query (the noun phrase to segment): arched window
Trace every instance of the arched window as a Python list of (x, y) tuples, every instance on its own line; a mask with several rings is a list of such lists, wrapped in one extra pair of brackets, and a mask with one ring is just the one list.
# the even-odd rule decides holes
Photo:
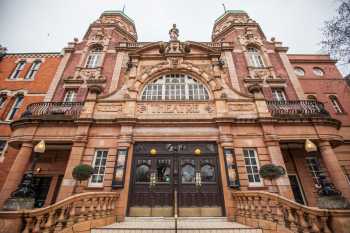
[(264, 64), (262, 56), (259, 50), (253, 47), (249, 47), (247, 48), (249, 59), (249, 61), (251, 66), (259, 68), (264, 67)]
[(314, 67), (313, 69), (313, 73), (317, 76), (321, 77), (324, 76), (324, 71), (320, 68), (318, 67)]
[(305, 74), (304, 68), (303, 70), (301, 67), (296, 67), (295, 66), (294, 71), (297, 76), (304, 76)]
[(150, 83), (146, 85), (143, 91), (142, 96), (142, 100), (208, 100), (209, 98), (208, 92), (203, 84), (195, 79), (188, 75), (180, 74), (167, 74), (169, 75), (164, 75)]
[(88, 68), (95, 68), (100, 65), (100, 63), (103, 47), (99, 45), (96, 45), (92, 47), (87, 58), (85, 67)]
[(38, 60), (34, 62), (31, 67), (28, 73), (25, 77), (25, 79), (34, 79), (34, 78), (40, 67), (41, 63), (42, 62)]
[(20, 95), (17, 95), (15, 100), (9, 112), (8, 113), (6, 120), (13, 120), (13, 119), (18, 111), (19, 109), (21, 104), (22, 104), (24, 97), (21, 93)]
[(332, 104), (335, 111), (335, 112), (340, 114), (344, 113), (343, 107), (341, 105), (337, 97), (333, 95), (329, 96), (330, 99)]
[(18, 62), (16, 67), (12, 74), (11, 73), (10, 79), (13, 79), (14, 80), (19, 78), (20, 73), (23, 69), (26, 63), (25, 61), (21, 61), (19, 62)]
[(313, 95), (308, 95), (307, 98), (308, 100), (317, 101), (317, 98)]

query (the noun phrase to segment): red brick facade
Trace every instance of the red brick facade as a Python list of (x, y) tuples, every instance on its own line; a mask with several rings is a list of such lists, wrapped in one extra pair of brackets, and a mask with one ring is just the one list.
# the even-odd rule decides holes
[[(46, 140), (47, 150), (36, 165), (35, 176), (40, 177), (49, 177), (50, 182), (42, 206), (66, 198), (75, 193), (94, 191), (114, 191), (120, 194), (117, 215), (122, 217), (136, 213), (139, 206), (129, 199), (137, 196), (137, 170), (139, 165), (136, 154), (152, 143), (158, 143), (152, 158), (168, 142), (168, 152), (174, 153), (168, 159), (172, 169), (182, 163), (175, 155), (181, 152), (169, 149), (174, 143), (184, 150), (183, 144), (208, 142), (207, 146), (186, 155), (193, 160), (204, 151), (217, 149), (215, 158), (218, 163), (211, 164), (217, 175), (214, 179), (220, 190), (215, 195), (222, 196), (223, 201), (212, 209), (215, 215), (232, 215), (233, 208), (231, 192), (235, 190), (262, 190), (276, 193), (309, 206), (317, 206), (317, 187), (318, 177), (315, 173), (321, 172), (346, 198), (350, 199), (350, 185), (345, 175), (350, 173), (350, 117), (350, 90), (331, 59), (323, 55), (287, 55), (288, 49), (275, 39), (267, 40), (259, 24), (242, 11), (228, 11), (214, 23), (212, 42), (179, 42), (175, 28), (169, 32), (171, 39), (167, 42), (138, 42), (134, 22), (122, 12), (104, 12), (101, 17), (91, 24), (82, 40), (69, 43), (62, 56), (46, 55), (34, 81), (7, 81), (21, 55), (6, 55), (0, 63), (1, 90), (27, 90), (24, 101), (13, 122), (6, 123), (4, 137), (10, 142), (3, 165), (12, 176), (0, 181), (0, 185), (6, 183), (1, 191), (0, 206), (16, 188), (23, 174), (15, 172), (30, 165), (31, 149), (39, 140)], [(262, 179), (258, 173), (259, 168), (267, 163), (284, 167), (288, 174), (275, 180)], [(72, 177), (72, 169), (81, 163), (95, 166), (95, 173), (91, 179), (78, 184)], [(330, 94), (336, 96), (343, 112), (337, 115), (329, 98)], [(315, 143), (318, 151), (307, 153), (304, 144), (307, 139)], [(54, 103), (39, 104), (20, 117), (28, 104), (41, 101)], [(17, 152), (28, 160), (16, 161), (9, 169)], [(324, 71), (322, 76), (315, 76), (313, 71), (314, 66)], [(233, 152), (232, 167), (228, 167), (228, 150)], [(143, 163), (147, 164), (152, 154), (151, 150), (144, 155)], [(295, 67), (301, 67), (306, 75), (296, 76)], [(20, 78), (30, 69), (28, 63), (22, 71)], [(314, 95), (318, 101), (307, 100), (307, 95)], [(188, 207), (180, 207), (180, 213), (188, 213)], [(175, 175), (169, 179), (173, 187), (180, 184), (172, 181)], [(125, 160), (124, 167), (117, 163)], [(211, 160), (199, 160), (198, 164)], [(4, 106), (0, 111), (9, 111)], [(318, 166), (311, 166), (315, 160)], [(152, 196), (152, 191), (145, 194)]]
[[(43, 101), (56, 71), (61, 58), (58, 53), (35, 53), (31, 54), (8, 54), (1, 58), (0, 65), (0, 93), (5, 99), (0, 108), (0, 140), (8, 141), (11, 136), (11, 132), (10, 123), (14, 120), (20, 119), (21, 116), (29, 104)], [(12, 147), (8, 147), (6, 142), (5, 150), (3, 152), (0, 164), (0, 186), (1, 188), (6, 179), (7, 175), (16, 156), (19, 151)], [(12, 120), (7, 120), (8, 115), (12, 108), (16, 97), (18, 94), (23, 94), (24, 98)], [(40, 61), (42, 62), (37, 72), (33, 78), (29, 80), (24, 79), (29, 72), (34, 61)], [(24, 67), (15, 80), (10, 80), (11, 76), (15, 70), (16, 66), (19, 61), (25, 61), (26, 63)]]

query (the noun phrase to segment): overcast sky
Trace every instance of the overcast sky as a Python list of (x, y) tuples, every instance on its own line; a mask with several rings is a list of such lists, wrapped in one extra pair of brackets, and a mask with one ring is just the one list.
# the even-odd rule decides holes
[(260, 24), (268, 39), (274, 37), (290, 48), (289, 53), (317, 53), (322, 52), (319, 43), (322, 37), (320, 30), (324, 22), (335, 15), (336, 0), (218, 0), (80, 0), (0, 0), (0, 44), (8, 48), (8, 52), (59, 52), (70, 41), (75, 37), (82, 38), (90, 23), (97, 19), (104, 10), (121, 10), (125, 4), (125, 13), (135, 21), (139, 41), (168, 41), (168, 31), (174, 22), (178, 25), (181, 40), (210, 41), (213, 24), (215, 19), (224, 13), (222, 2), (228, 9), (245, 11)]

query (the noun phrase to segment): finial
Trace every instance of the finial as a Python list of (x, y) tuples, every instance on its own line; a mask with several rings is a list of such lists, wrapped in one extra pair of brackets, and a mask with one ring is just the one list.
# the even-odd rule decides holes
[(224, 13), (226, 13), (227, 12), (226, 7), (224, 3), (222, 3), (222, 5), (224, 9)]
[(179, 36), (179, 30), (177, 29), (176, 24), (173, 24), (173, 26), (169, 31), (170, 40), (173, 41), (177, 41)]

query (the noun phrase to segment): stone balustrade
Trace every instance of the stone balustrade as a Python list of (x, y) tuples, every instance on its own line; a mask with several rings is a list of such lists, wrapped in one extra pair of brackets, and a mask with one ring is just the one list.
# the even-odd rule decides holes
[(22, 114), (22, 118), (32, 118), (53, 117), (55, 118), (60, 117), (71, 118), (75, 119), (78, 118), (83, 106), (83, 102), (42, 102), (38, 103), (33, 103), (27, 106), (27, 107), (26, 111)]
[(329, 117), (329, 113), (325, 110), (324, 105), (320, 102), (312, 100), (307, 100), (285, 101), (277, 101), (273, 100), (275, 101), (267, 101), (267, 105), (270, 112), (273, 117), (281, 117), (294, 118), (299, 117), (297, 118), (310, 117)]
[(232, 193), (234, 206), (233, 210), (234, 214), (234, 221), (253, 227), (258, 227), (269, 233), (295, 233), (299, 232), (312, 233), (350, 233), (350, 210), (336, 210), (322, 209), (304, 206), (281, 196), (276, 194), (260, 191), (239, 191)]
[(54, 204), (45, 208), (41, 208), (37, 209), (20, 211), (8, 211), (0, 212), (0, 233), (53, 233), (60, 233), (87, 232), (93, 227), (98, 227), (108, 225), (114, 223), (116, 220), (116, 207), (119, 194), (112, 192), (89, 192), (75, 195)]

